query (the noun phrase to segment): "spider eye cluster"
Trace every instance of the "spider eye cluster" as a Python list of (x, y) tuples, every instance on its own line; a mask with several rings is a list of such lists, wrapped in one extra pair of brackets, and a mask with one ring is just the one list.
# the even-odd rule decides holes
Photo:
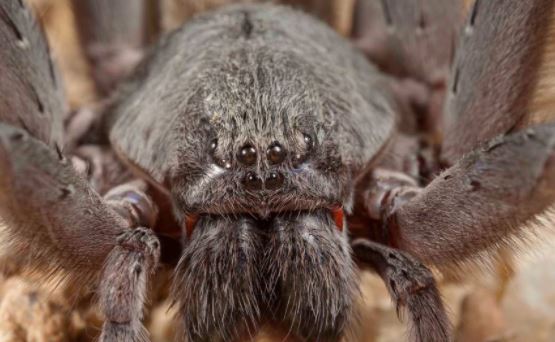
[[(302, 133), (298, 136), (295, 151), (288, 151), (279, 141), (274, 141), (261, 150), (251, 143), (246, 143), (239, 148), (234, 155), (238, 164), (251, 169), (246, 172), (242, 179), (242, 183), (245, 188), (249, 190), (276, 190), (282, 187), (285, 182), (285, 175), (280, 171), (273, 168), (283, 164), (289, 157), (291, 164), (294, 168), (298, 168), (301, 164), (307, 160), (309, 154), (313, 149), (314, 143), (312, 137), (306, 133)], [(232, 169), (232, 161), (230, 158), (219, 156), (217, 152), (218, 148), (218, 139), (212, 139), (208, 145), (211, 157), (215, 164), (224, 169)], [(261, 161), (260, 158), (265, 158), (266, 165), (269, 165), (271, 169), (261, 175), (252, 168)]]

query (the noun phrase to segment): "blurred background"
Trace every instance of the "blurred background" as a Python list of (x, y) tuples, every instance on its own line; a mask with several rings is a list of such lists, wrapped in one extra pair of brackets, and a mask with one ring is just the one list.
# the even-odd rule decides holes
[[(555, 239), (548, 232), (524, 248), (525, 252), (498, 251), (499, 260), (486, 270), (476, 268), (462, 269), (449, 273), (437, 271), (437, 277), (455, 329), (457, 341), (555, 341), (555, 249), (550, 241)], [(4, 265), (0, 280), (0, 342), (14, 341), (92, 341), (97, 335), (103, 319), (97, 311), (89, 294), (83, 294), (81, 300), (68, 302), (68, 290), (41, 284), (39, 275), (23, 275), (23, 271)], [(75, 19), (67, 0), (28, 0), (44, 27), (56, 59), (61, 68), (71, 109), (75, 110), (95, 103), (101, 96), (96, 89), (89, 66), (79, 43), (75, 27)], [(397, 317), (396, 311), (380, 279), (371, 273), (363, 270), (361, 277), (360, 320), (353, 328), (353, 341), (406, 341), (405, 327)], [(531, 121), (548, 121), (555, 109), (555, 37), (555, 29), (551, 29), (544, 54), (541, 75), (531, 106), (534, 115)], [(169, 270), (163, 270), (156, 278), (146, 324), (154, 342), (173, 341), (172, 310), (167, 298)], [(351, 36), (356, 0), (287, 0), (282, 2), (299, 7), (323, 19), (342, 35)], [(211, 0), (161, 0), (162, 31), (168, 31), (180, 25), (196, 13), (229, 3), (255, 1)], [(256, 341), (294, 341), (280, 332), (264, 326)], [(550, 225), (547, 216), (543, 223)], [(471, 2), (465, 0), (465, 7)]]

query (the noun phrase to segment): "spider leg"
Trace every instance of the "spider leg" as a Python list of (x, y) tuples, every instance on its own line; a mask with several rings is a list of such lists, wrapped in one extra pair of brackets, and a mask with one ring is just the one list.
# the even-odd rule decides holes
[(140, 227), (123, 233), (118, 238), (118, 244), (109, 254), (103, 271), (99, 288), (100, 306), (106, 317), (100, 338), (100, 342), (123, 341), (148, 341), (147, 333), (142, 324), (143, 310), (147, 288), (148, 277), (154, 273), (160, 256), (160, 242), (150, 229)]
[(511, 135), (499, 137), (463, 157), (459, 162), (438, 176), (423, 189), (402, 181), (395, 185), (389, 180), (374, 182), (366, 194), (366, 208), (371, 217), (378, 218), (385, 223), (382, 237), (384, 242), (412, 254), (424, 262), (439, 265), (448, 265), (480, 256), (494, 247), (511, 246), (515, 239), (523, 238), (525, 233), (523, 227), (549, 208), (555, 200), (555, 170), (554, 166), (555, 124), (542, 124)]
[(75, 14), (79, 36), (86, 56), (92, 66), (92, 75), (100, 92), (104, 95), (110, 93), (123, 78), (128, 75), (143, 56), (143, 49), (156, 35), (158, 31), (158, 5), (156, 1), (148, 0), (129, 1), (125, 0), (72, 0), (72, 6)]
[(133, 227), (143, 226), (154, 227), (158, 216), (158, 208), (151, 198), (146, 194), (148, 186), (145, 181), (138, 179), (116, 186), (109, 191), (102, 197), (105, 201), (113, 210), (117, 212), (128, 221), (128, 226)]
[[(441, 156), (451, 166), (464, 154), (496, 136), (524, 126), (530, 121), (527, 109), (537, 82), (554, 3), (550, 0), (510, 1), (490, 1), (476, 0), (467, 12), (465, 24), (463, 18), (462, 1), (451, 2), (438, 0), (408, 2), (401, 0), (382, 1), (358, 0), (354, 23), (353, 38), (366, 54), (385, 70), (401, 78), (408, 77), (429, 87), (427, 112), (422, 129), (432, 133), (432, 137), (444, 139)], [(394, 82), (399, 103), (412, 102), (416, 94), (402, 83)]]
[(103, 196), (105, 203), (127, 221), (128, 226), (137, 228), (125, 230), (117, 238), (117, 243), (108, 256), (101, 274), (98, 292), (100, 307), (106, 318), (100, 338), (101, 342), (116, 341), (148, 341), (148, 334), (142, 325), (143, 311), (147, 289), (148, 278), (154, 273), (159, 262), (161, 243), (152, 230), (142, 227), (154, 227), (158, 214), (158, 207), (146, 193), (148, 185), (142, 180), (133, 180), (113, 188)]
[(154, 220), (156, 209), (145, 195), (140, 184), (131, 183), (108, 192), (105, 199), (101, 198), (76, 169), (72, 159), (65, 157), (61, 151), (62, 129), (65, 110), (56, 69), (50, 58), (47, 44), (30, 11), (24, 6), (24, 2), (15, 0), (0, 2), (0, 40), (3, 44), (0, 54), (0, 91), (0, 205), (0, 215), (2, 219), (2, 252), (21, 264), (39, 270), (46, 275), (55, 273), (63, 275), (71, 286), (81, 286), (100, 283), (99, 296), (107, 321), (102, 335), (104, 341), (144, 340), (140, 322), (147, 278), (155, 267), (159, 257), (159, 242), (150, 230), (143, 228), (133, 229), (138, 224), (148, 224)]
[(421, 134), (425, 132), (431, 143), (436, 144), (441, 140), (443, 106), (446, 88), (457, 40), (458, 32), (463, 20), (463, 10), (462, 1), (426, 0), (422, 1), (386, 0), (357, 0), (354, 15), (352, 38), (354, 42), (372, 62), (376, 63), (383, 71), (392, 76), (390, 80), (393, 94), (400, 107), (400, 130), (413, 133), (416, 131)]
[(401, 308), (405, 308), (409, 316), (410, 332), (410, 341), (419, 342), (440, 342), (451, 341), (451, 334), (452, 328), (448, 319), (432, 273), (421, 263), (409, 254), (366, 239), (356, 239), (352, 244), (354, 252), (358, 260), (371, 267), (377, 272), (384, 281), (390, 294), (397, 306), (398, 313)]
[(0, 122), (25, 129), (34, 137), (53, 147), (57, 144), (61, 146), (63, 137), (63, 119), (66, 114), (62, 83), (57, 69), (52, 60), (48, 45), (40, 28), (34, 19), (33, 14), (23, 1), (0, 1), (0, 41), (2, 45), (0, 51)]
[[(90, 186), (98, 193), (104, 196), (107, 192), (112, 190), (116, 186), (130, 181), (135, 178), (131, 171), (123, 165), (109, 146), (97, 145), (88, 145), (80, 145), (77, 149), (72, 150), (66, 147), (71, 155), (71, 159), (75, 167), (79, 174), (86, 178)], [(144, 193), (146, 190), (146, 183), (144, 186), (139, 186)]]
[(353, 37), (355, 41), (369, 57), (389, 72), (404, 77), (410, 77), (426, 84), (436, 86), (444, 82), (448, 74), (455, 46), (455, 41), (463, 16), (462, 1), (454, 1), (430, 0), (424, 1), (385, 0), (380, 1), (370, 0), (357, 0), (353, 26)]
[(469, 12), (465, 27), (461, 31), (457, 50), (450, 76), (444, 110), (444, 142), (442, 148), (442, 157), (452, 165), (464, 154), (500, 134), (506, 133), (523, 126), (529, 113), (528, 108), (538, 77), (550, 21), (553, 11), (554, 2), (550, 0), (524, 0), (492, 1), (476, 0)]
[(127, 184), (108, 192), (105, 199), (101, 198), (75, 170), (69, 160), (22, 130), (0, 123), (0, 214), (5, 223), (3, 241), (3, 250), (32, 267), (47, 273), (60, 271), (72, 285), (95, 283), (100, 279), (99, 296), (107, 321), (103, 334), (104, 341), (122, 340), (116, 337), (125, 336), (130, 340), (141, 340), (143, 333), (140, 323), (142, 308), (146, 291), (147, 278), (155, 268), (159, 257), (159, 243), (153, 232), (145, 228), (132, 229), (138, 225), (149, 224), (155, 220), (156, 209), (136, 182)]

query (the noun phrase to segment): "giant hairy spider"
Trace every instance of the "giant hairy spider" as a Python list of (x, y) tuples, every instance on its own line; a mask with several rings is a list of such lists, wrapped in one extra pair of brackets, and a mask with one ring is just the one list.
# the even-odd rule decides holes
[[(553, 0), (504, 0), (476, 1), (463, 24), (461, 7), (444, 0), (412, 1), (402, 0), (358, 1), (354, 39), (374, 64), (354, 45), (312, 17), (288, 8), (272, 5), (236, 5), (199, 16), (153, 45), (129, 78), (121, 83), (99, 115), (67, 117), (56, 66), (52, 63), (44, 37), (22, 1), (5, 0), (0, 3), (0, 213), (7, 223), (5, 247), (16, 260), (66, 274), (74, 282), (95, 284), (105, 319), (101, 341), (147, 340), (141, 321), (147, 285), (159, 262), (176, 263), (172, 296), (179, 310), (181, 337), (193, 342), (246, 339), (262, 322), (273, 322), (310, 341), (339, 341), (354, 315), (352, 302), (357, 295), (356, 259), (381, 275), (397, 305), (408, 311), (412, 341), (449, 341), (451, 331), (432, 275), (423, 263), (443, 267), (469, 260), (501, 246), (508, 245), (523, 234), (522, 226), (550, 206), (554, 197), (553, 149), (555, 126), (546, 124), (525, 128), (529, 95), (535, 81), (546, 27), (553, 5)], [(141, 57), (144, 5), (141, 1), (75, 1), (74, 6), (79, 20), (82, 43), (94, 64), (97, 83), (108, 95), (125, 67)]]

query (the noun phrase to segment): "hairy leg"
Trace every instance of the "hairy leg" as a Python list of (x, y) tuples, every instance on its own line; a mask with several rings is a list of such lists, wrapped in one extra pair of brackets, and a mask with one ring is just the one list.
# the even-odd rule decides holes
[[(528, 112), (529, 103), (535, 89), (543, 56), (554, 4), (551, 0), (519, 0), (493, 1), (475, 0), (465, 15), (461, 1), (427, 0), (423, 1), (383, 0), (357, 0), (353, 29), (353, 37), (356, 43), (372, 60), (389, 73), (402, 78), (408, 77), (431, 87), (427, 117), (433, 125), (431, 129), (441, 128), (443, 140), (442, 159), (450, 165), (454, 164), (460, 157), (499, 134), (510, 132), (525, 125), (533, 113)], [(401, 96), (408, 90), (402, 89)]]
[(148, 278), (154, 273), (160, 256), (160, 244), (153, 232), (149, 229), (139, 227), (122, 233), (118, 238), (118, 244), (109, 254), (103, 270), (99, 287), (99, 296), (101, 308), (106, 318), (100, 339), (101, 342), (124, 341), (148, 341), (147, 333), (142, 325), (143, 311), (147, 289)]
[[(123, 270), (134, 270), (138, 264), (149, 273), (155, 266), (158, 254), (154, 237), (146, 240), (136, 238), (132, 223), (123, 210), (114, 210), (118, 205), (116, 198), (104, 201), (77, 170), (73, 162), (62, 153), (62, 132), (65, 109), (61, 85), (57, 71), (51, 59), (46, 40), (24, 1), (8, 0), (0, 2), (0, 40), (4, 43), (0, 52), (0, 167), (0, 214), (2, 218), (2, 250), (23, 265), (39, 269), (45, 274), (62, 274), (71, 285), (78, 286), (102, 282), (100, 297), (109, 322), (114, 320), (136, 327), (144, 294), (145, 275), (140, 274), (133, 278)], [(115, 298), (105, 299), (127, 286), (131, 299)], [(118, 315), (110, 305), (117, 305), (117, 309), (134, 313), (127, 324), (124, 315)], [(119, 340), (106, 328), (105, 340)], [(137, 208), (139, 212), (145, 200), (139, 197)], [(144, 215), (135, 215), (140, 219)]]
[(61, 145), (63, 140), (63, 127), (62, 122), (66, 110), (61, 79), (58, 71), (52, 59), (48, 45), (39, 25), (34, 19), (32, 11), (26, 6), (24, 1), (10, 0), (0, 1), (0, 41), (2, 45), (0, 51), (0, 103), (0, 122), (24, 129), (31, 135), (52, 147), (57, 144)]
[(116, 87), (118, 83), (130, 73), (138, 62), (142, 59), (144, 46), (156, 35), (158, 28), (158, 6), (155, 1), (147, 0), (128, 1), (124, 0), (73, 0), (72, 6), (77, 18), (77, 26), (82, 46), (92, 68), (92, 74), (98, 89), (103, 95), (107, 95)]
[[(101, 282), (99, 294), (108, 323), (105, 328), (105, 341), (115, 341), (119, 331), (126, 328), (128, 338), (139, 340), (142, 333), (139, 328), (147, 278), (155, 268), (159, 254), (159, 243), (150, 230), (134, 230), (135, 225), (153, 222), (156, 210), (143, 192), (140, 183), (130, 183), (115, 189), (107, 194), (106, 199), (101, 198), (74, 169), (69, 159), (28, 135), (25, 131), (5, 125), (0, 123), (0, 185), (3, 190), (0, 196), (0, 213), (5, 222), (2, 242), (5, 251), (25, 264), (45, 271), (60, 272), (74, 285)], [(120, 328), (115, 330), (109, 324), (115, 320)]]
[(454, 42), (463, 17), (462, 5), (460, 1), (448, 2), (440, 0), (415, 1), (393, 0), (357, 0), (353, 28), (353, 37), (358, 46), (373, 60), (390, 73), (413, 78), (431, 86), (436, 86), (444, 82), (447, 75), (454, 51)]
[(159, 209), (146, 193), (147, 183), (141, 180), (134, 180), (115, 187), (102, 196), (108, 206), (126, 220), (129, 227), (137, 227), (121, 233), (117, 238), (117, 243), (108, 256), (102, 272), (98, 291), (100, 306), (106, 318), (100, 339), (101, 342), (121, 341), (148, 341), (148, 335), (142, 324), (144, 306), (147, 293), (148, 280), (155, 273), (160, 257), (160, 242), (152, 230), (144, 227), (155, 227)]
[(460, 32), (458, 46), (451, 71), (444, 109), (444, 138), (442, 156), (448, 163), (453, 164), (465, 154), (498, 135), (513, 131), (527, 121), (527, 116), (531, 115), (528, 109), (539, 75), (539, 70), (555, 2), (548, 0), (533, 0), (523, 1), (517, 0), (497, 1), (477, 0), (469, 11), (464, 28)]
[(479, 149), (468, 154), (452, 167), (446, 170), (423, 189), (397, 177), (377, 175), (365, 195), (368, 215), (384, 222), (383, 242), (409, 252), (425, 262), (440, 265), (448, 265), (476, 257), (499, 246), (511, 246), (515, 239), (522, 238), (525, 233), (523, 227), (550, 207), (555, 199), (555, 170), (553, 160), (555, 152), (555, 124), (547, 124), (529, 128), (522, 132), (496, 138)]
[(401, 308), (405, 309), (409, 316), (410, 332), (410, 340), (416, 342), (440, 342), (451, 341), (451, 327), (432, 273), (421, 263), (407, 253), (364, 239), (358, 239), (353, 242), (353, 250), (357, 258), (362, 262), (373, 268), (385, 282), (389, 292), (397, 306), (398, 314)]

